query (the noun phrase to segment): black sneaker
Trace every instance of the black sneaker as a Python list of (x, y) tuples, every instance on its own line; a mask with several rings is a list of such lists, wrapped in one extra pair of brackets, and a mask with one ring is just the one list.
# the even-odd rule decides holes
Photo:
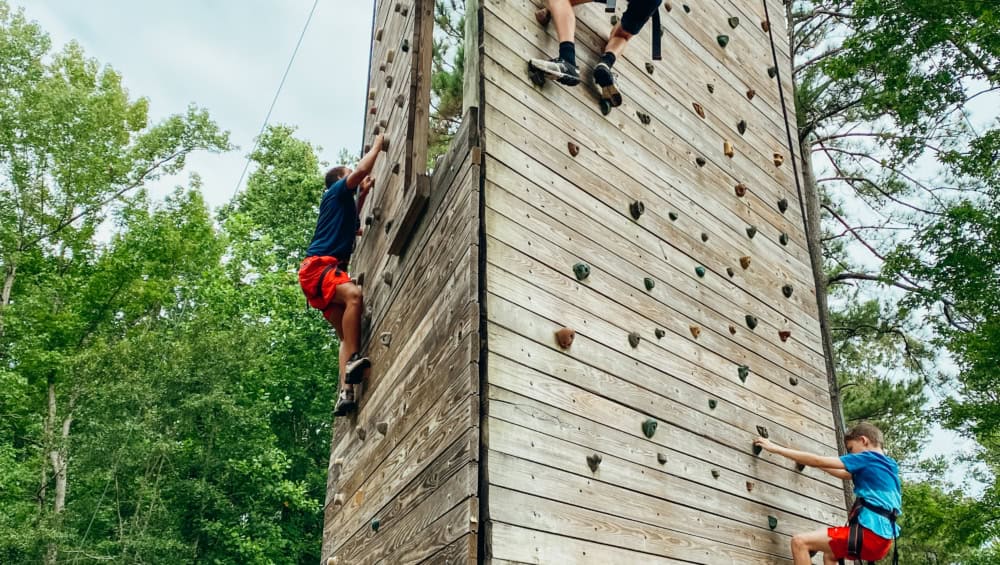
[(348, 391), (342, 391), (340, 394), (333, 414), (338, 417), (347, 415), (357, 410), (357, 406), (353, 389)]
[(593, 74), (594, 80), (600, 89), (602, 99), (608, 100), (613, 107), (621, 106), (622, 102), (622, 96), (615, 82), (615, 76), (609, 65), (602, 61), (594, 69)]
[(364, 377), (364, 371), (371, 366), (370, 360), (366, 357), (361, 357), (356, 351), (349, 359), (346, 365), (346, 375), (345, 380), (347, 384), (358, 384), (362, 382)]
[(560, 58), (555, 58), (550, 60), (540, 59), (530, 59), (530, 67), (541, 72), (549, 79), (558, 81), (562, 84), (569, 86), (577, 86), (580, 82), (580, 75), (577, 67), (567, 62)]

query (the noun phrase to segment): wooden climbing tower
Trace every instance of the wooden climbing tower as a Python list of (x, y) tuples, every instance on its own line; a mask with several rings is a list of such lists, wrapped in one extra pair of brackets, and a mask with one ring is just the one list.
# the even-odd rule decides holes
[[(378, 182), (352, 268), (366, 289), (366, 347), (374, 365), (357, 416), (334, 422), (322, 558), (332, 563), (790, 563), (789, 535), (845, 520), (841, 481), (767, 454), (755, 455), (751, 442), (760, 430), (784, 444), (829, 455), (838, 453), (811, 272), (786, 120), (794, 120), (787, 34), (782, 0), (702, 0), (662, 5), (663, 61), (651, 61), (649, 25), (615, 65), (626, 103), (603, 116), (593, 87), (531, 84), (525, 58), (554, 56), (558, 48), (553, 29), (540, 27), (533, 15), (541, 0), (467, 0), (465, 115), (450, 148), (431, 168), (425, 167), (433, 0), (377, 0), (365, 136), (385, 131), (391, 143), (375, 172)], [(577, 57), (587, 79), (611, 27), (603, 4), (577, 7)], [(570, 347), (561, 347), (555, 334), (565, 327), (576, 333)]]

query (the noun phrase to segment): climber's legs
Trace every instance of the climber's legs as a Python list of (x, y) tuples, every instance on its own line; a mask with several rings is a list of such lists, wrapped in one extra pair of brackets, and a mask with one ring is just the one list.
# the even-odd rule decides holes
[(791, 549), (794, 565), (807, 565), (811, 563), (810, 551), (817, 552), (823, 552), (824, 560), (824, 565), (832, 565), (838, 563), (830, 544), (830, 540), (827, 527), (816, 531), (794, 535), (791, 540)]

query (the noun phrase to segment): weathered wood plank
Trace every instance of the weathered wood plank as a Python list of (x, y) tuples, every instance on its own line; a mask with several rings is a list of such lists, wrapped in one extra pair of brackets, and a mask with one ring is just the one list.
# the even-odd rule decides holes
[(476, 520), (478, 513), (478, 498), (468, 498), (454, 507), (451, 511), (426, 528), (420, 535), (426, 536), (426, 540), (419, 537), (412, 539), (410, 543), (391, 558), (381, 560), (379, 565), (395, 565), (399, 563), (417, 563), (430, 557), (442, 548), (455, 541), (457, 537), (456, 532), (467, 532), (470, 528), (475, 532), (477, 527)]
[(454, 565), (467, 564), (471, 565), (476, 563), (477, 547), (477, 535), (471, 533), (465, 535), (447, 546), (435, 554), (420, 562), (423, 565)]

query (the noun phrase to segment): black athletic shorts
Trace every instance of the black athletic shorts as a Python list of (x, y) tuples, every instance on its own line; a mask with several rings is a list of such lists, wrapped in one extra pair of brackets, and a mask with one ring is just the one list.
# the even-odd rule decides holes
[(662, 0), (628, 0), (628, 5), (621, 19), (621, 26), (623, 30), (630, 34), (635, 35), (639, 33), (644, 25), (661, 5)]

